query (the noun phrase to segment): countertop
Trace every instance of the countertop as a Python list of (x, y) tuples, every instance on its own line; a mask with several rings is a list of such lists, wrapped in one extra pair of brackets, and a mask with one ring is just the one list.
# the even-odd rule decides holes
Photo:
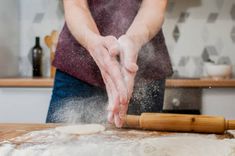
[[(169, 88), (185, 87), (186, 88), (235, 88), (235, 79), (225, 79), (221, 80), (203, 79), (167, 79), (166, 82), (166, 87)], [(0, 87), (52, 87), (53, 85), (53, 79), (49, 78), (1, 78), (0, 81)]]
[(61, 133), (55, 130), (56, 125), (50, 124), (0, 124), (0, 150), (1, 156), (18, 155), (47, 155), (74, 156), (81, 155), (85, 156), (96, 155), (108, 156), (112, 155), (117, 156), (123, 156), (128, 155), (132, 156), (139, 155), (144, 155), (148, 156), (153, 155), (166, 155), (173, 156), (171, 155), (184, 156), (190, 155), (211, 156), (231, 156), (235, 154), (234, 148), (235, 144), (234, 136), (232, 132), (221, 135), (206, 134), (184, 133), (173, 133), (153, 131), (148, 131), (140, 130), (111, 128), (107, 126), (104, 132), (88, 135), (68, 135), (64, 133)]
[(17, 137), (30, 132), (33, 131), (43, 130), (45, 129), (54, 128), (58, 125), (54, 124), (31, 124), (9, 123), (1, 123), (0, 126), (0, 142), (6, 140)]
[[(39, 124), (31, 123), (33, 124), (13, 123), (0, 123), (0, 142), (5, 140), (9, 140), (16, 137), (21, 136), (30, 132), (43, 130), (52, 129), (62, 125), (63, 124)], [(138, 130), (140, 133), (149, 135), (162, 136), (169, 135), (173, 135), (178, 134), (175, 132), (168, 132), (150, 131)], [(106, 125), (106, 130), (112, 130), (116, 132), (118, 134), (122, 134), (122, 133), (126, 135), (126, 131), (133, 131), (130, 129), (119, 129), (112, 127), (114, 126)], [(223, 134), (218, 134), (216, 135), (218, 139), (227, 138), (234, 138), (233, 134), (231, 133), (227, 133)], [(202, 134), (196, 133), (194, 134), (203, 135), (201, 136), (206, 135), (208, 134)], [(178, 133), (180, 134), (182, 134), (183, 133)], [(136, 134), (138, 134), (137, 132)]]

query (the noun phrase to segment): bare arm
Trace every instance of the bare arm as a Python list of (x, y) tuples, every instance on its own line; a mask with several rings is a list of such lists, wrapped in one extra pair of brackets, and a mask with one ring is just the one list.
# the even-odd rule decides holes
[(98, 66), (101, 72), (101, 74), (105, 84), (109, 100), (109, 109), (108, 107), (109, 115), (108, 120), (111, 122), (115, 122), (116, 126), (121, 127), (121, 121), (119, 115), (119, 107), (120, 103), (125, 105), (127, 102), (127, 88), (126, 90), (124, 79), (121, 73), (119, 62), (109, 54), (117, 54), (119, 50), (118, 42), (116, 38), (112, 36), (101, 36), (94, 20), (90, 12), (88, 5), (87, 0), (64, 0), (65, 15), (65, 19), (69, 29), (72, 34), (79, 43), (85, 48), (86, 48)]
[(87, 0), (64, 0), (65, 18), (67, 24), (70, 31), (79, 43), (84, 47), (88, 49), (89, 47), (89, 43), (93, 43), (92, 42), (93, 39), (98, 37), (99, 33), (100, 34), (95, 22), (91, 15), (88, 5)]
[[(121, 63), (123, 68), (122, 69), (122, 74), (123, 72), (125, 82), (127, 86), (128, 94), (128, 99), (131, 99), (132, 93), (133, 92), (135, 76), (138, 69), (137, 63), (138, 53), (142, 46), (152, 39), (159, 31), (161, 29), (164, 19), (164, 14), (167, 2), (167, 0), (143, 0), (140, 8), (133, 22), (127, 31), (126, 34), (122, 35), (118, 40), (121, 48), (120, 57)], [(124, 115), (127, 111), (127, 106), (124, 106), (122, 110), (121, 110)]]
[(164, 13), (166, 8), (167, 2), (167, 0), (143, 0), (143, 1), (139, 10), (133, 22), (126, 33), (126, 35), (130, 37), (134, 42), (137, 45), (141, 47), (142, 46), (154, 37), (158, 32), (162, 26), (164, 19)]

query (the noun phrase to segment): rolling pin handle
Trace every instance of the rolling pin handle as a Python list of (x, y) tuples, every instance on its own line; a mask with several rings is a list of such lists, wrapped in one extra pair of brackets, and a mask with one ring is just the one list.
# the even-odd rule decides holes
[(227, 120), (226, 123), (226, 130), (235, 130), (235, 120)]

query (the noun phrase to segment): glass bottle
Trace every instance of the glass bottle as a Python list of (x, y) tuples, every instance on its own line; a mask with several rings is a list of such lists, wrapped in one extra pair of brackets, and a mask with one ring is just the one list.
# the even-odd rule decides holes
[(33, 77), (42, 77), (42, 63), (43, 51), (40, 45), (40, 37), (36, 37), (35, 41), (35, 45), (32, 49), (32, 61), (33, 73)]

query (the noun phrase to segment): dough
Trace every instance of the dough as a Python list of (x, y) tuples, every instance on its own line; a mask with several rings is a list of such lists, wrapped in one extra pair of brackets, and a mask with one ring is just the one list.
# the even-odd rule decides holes
[(55, 130), (62, 133), (71, 134), (81, 135), (92, 134), (104, 131), (105, 129), (106, 128), (102, 125), (96, 124), (87, 124), (83, 125), (72, 125), (68, 126), (56, 127)]

